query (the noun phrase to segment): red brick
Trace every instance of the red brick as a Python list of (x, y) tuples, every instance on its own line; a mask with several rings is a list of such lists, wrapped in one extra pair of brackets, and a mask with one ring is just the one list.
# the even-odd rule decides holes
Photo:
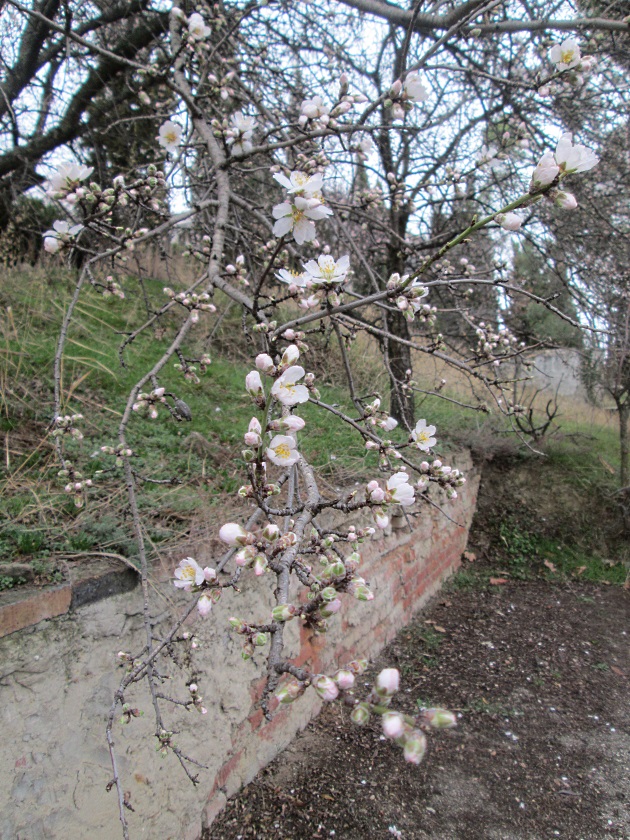
[(17, 599), (12, 602), (4, 603), (0, 606), (0, 637), (5, 636), (38, 623), (43, 620), (65, 614), (69, 611), (72, 594), (72, 585), (64, 584), (58, 587), (29, 593), (16, 593)]

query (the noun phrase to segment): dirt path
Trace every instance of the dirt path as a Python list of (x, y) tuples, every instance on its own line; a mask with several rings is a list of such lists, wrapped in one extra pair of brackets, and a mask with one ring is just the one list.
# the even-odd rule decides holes
[(391, 644), (369, 674), (396, 664), (403, 678), (398, 705), (411, 713), (418, 703), (443, 705), (461, 714), (458, 729), (432, 734), (428, 754), (420, 768), (404, 764), (400, 749), (382, 739), (378, 725), (360, 729), (349, 722), (347, 711), (332, 705), (296, 739), (292, 745), (229, 805), (208, 834), (208, 840), (301, 840), (305, 838), (436, 840), (628, 840), (630, 836), (630, 725), (628, 714), (628, 676), (630, 672), (630, 598), (618, 587), (578, 583), (510, 582), (505, 584), (447, 591)]

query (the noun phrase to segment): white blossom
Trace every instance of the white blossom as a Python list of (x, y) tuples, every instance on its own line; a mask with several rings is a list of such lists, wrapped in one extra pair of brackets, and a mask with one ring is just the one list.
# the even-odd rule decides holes
[(296, 463), (299, 458), (299, 454), (297, 450), (295, 441), (293, 437), (284, 435), (276, 435), (270, 442), (265, 454), (267, 459), (279, 466), (290, 466)]
[(46, 251), (53, 254), (57, 252), (83, 229), (83, 225), (77, 224), (70, 227), (69, 223), (63, 220), (58, 220), (53, 223), (53, 229), (44, 232), (43, 237), (43, 244)]
[(332, 210), (324, 205), (319, 199), (313, 197), (307, 198), (296, 194), (293, 203), (285, 202), (273, 207), (273, 215), (276, 220), (273, 229), (274, 236), (280, 237), (292, 232), (294, 239), (298, 245), (314, 240), (316, 235), (314, 222), (332, 215)]
[(301, 105), (301, 116), (306, 119), (300, 121), (302, 125), (309, 119), (316, 120), (329, 115), (330, 111), (329, 107), (325, 105), (321, 97), (317, 95), (309, 99), (304, 100)]
[(417, 102), (426, 101), (429, 96), (429, 92), (422, 83), (417, 73), (410, 73), (405, 79), (403, 86), (403, 94), (406, 99), (412, 102)]
[(404, 506), (408, 506), (413, 504), (415, 500), (414, 487), (408, 483), (409, 477), (406, 472), (399, 471), (389, 478), (387, 482), (387, 489), (390, 501)]
[(532, 174), (532, 185), (536, 188), (546, 186), (554, 181), (561, 169), (556, 162), (555, 155), (551, 152), (547, 152), (542, 156)]
[(588, 171), (593, 168), (599, 163), (599, 159), (594, 152), (582, 145), (572, 145), (572, 134), (569, 132), (562, 135), (557, 145), (555, 153), (555, 160), (561, 171), (565, 174)]
[(276, 273), (276, 277), (283, 282), (291, 286), (295, 286), (297, 288), (304, 288), (307, 283), (307, 276), (305, 272), (299, 273), (285, 269), (281, 269)]
[(253, 130), (257, 125), (256, 120), (252, 117), (245, 116), (240, 110), (231, 116), (231, 127), (226, 134), (226, 144), (232, 146), (231, 150), (232, 154), (243, 154), (251, 151), (252, 147), (251, 141)]
[(323, 254), (318, 257), (317, 261), (311, 260), (304, 265), (305, 272), (306, 272), (313, 284), (337, 284), (345, 281), (349, 268), (349, 256), (345, 255), (341, 257), (336, 261), (331, 255)]
[(55, 171), (50, 177), (47, 183), (47, 194), (52, 197), (64, 197), (67, 193), (71, 191), (82, 181), (89, 177), (93, 173), (93, 168), (84, 166), (70, 162), (62, 162), (57, 167)]
[(284, 174), (280, 173), (273, 174), (274, 179), (284, 187), (289, 194), (295, 194), (310, 197), (321, 192), (323, 181), (323, 176), (319, 173), (312, 175), (299, 170), (291, 172), (288, 178)]
[(558, 70), (563, 70), (573, 68), (580, 64), (581, 60), (581, 54), (579, 46), (574, 39), (569, 38), (560, 44), (554, 44), (549, 51), (548, 55), (551, 62), (555, 64)]
[(305, 374), (304, 368), (300, 366), (291, 366), (276, 381), (272, 387), (271, 394), (280, 402), (284, 405), (289, 407), (301, 403), (307, 402), (309, 398), (309, 392), (305, 385), (296, 384)]
[(175, 152), (180, 145), (181, 141), (181, 137), (183, 129), (179, 124), (171, 120), (167, 120), (160, 127), (157, 137), (158, 143), (168, 152)]
[(211, 33), (211, 28), (206, 25), (204, 19), (200, 13), (192, 13), (188, 19), (188, 28), (189, 34), (193, 40), (202, 40), (208, 37)]
[(436, 431), (436, 427), (432, 425), (427, 426), (426, 420), (421, 418), (417, 423), (411, 435), (417, 447), (422, 451), (428, 451), (436, 442), (436, 438), (432, 437)]
[(181, 560), (178, 566), (175, 570), (174, 575), (176, 579), (174, 582), (175, 587), (184, 589), (186, 591), (190, 591), (193, 586), (200, 586), (205, 580), (204, 570), (199, 565), (193, 558), (189, 557)]

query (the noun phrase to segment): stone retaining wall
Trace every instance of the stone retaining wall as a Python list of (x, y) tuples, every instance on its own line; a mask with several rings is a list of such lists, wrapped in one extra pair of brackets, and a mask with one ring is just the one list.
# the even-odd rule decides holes
[[(0, 766), (0, 839), (5, 840), (67, 840), (114, 840), (120, 835), (115, 793), (105, 791), (112, 774), (104, 733), (106, 715), (122, 673), (115, 657), (121, 647), (132, 652), (143, 646), (142, 604), (139, 588), (106, 597), (112, 590), (111, 573), (100, 600), (89, 604), (73, 593), (63, 593), (61, 614), (24, 628), (25, 612), (36, 622), (41, 616), (36, 609), (11, 606), (22, 627), (0, 639), (0, 719), (3, 727)], [(271, 723), (265, 723), (256, 704), (262, 684), (262, 661), (241, 660), (239, 638), (227, 630), (227, 617), (234, 614), (267, 619), (271, 606), (269, 587), (248, 579), (240, 595), (226, 595), (207, 621), (196, 619), (192, 625), (201, 645), (192, 655), (192, 668), (209, 714), (168, 709), (166, 716), (178, 746), (204, 764), (197, 788), (188, 782), (173, 755), (163, 759), (155, 752), (150, 699), (142, 686), (126, 699), (147, 713), (127, 726), (116, 723), (115, 736), (122, 777), (134, 811), (128, 813), (132, 838), (159, 840), (197, 840), (231, 795), (280, 752), (319, 710), (320, 703), (311, 689), (300, 701), (279, 710)], [(474, 511), (478, 481), (467, 457), (456, 462), (469, 477), (459, 500), (446, 506), (451, 521), (429, 505), (413, 523), (413, 533), (401, 517), (388, 531), (362, 547), (361, 573), (376, 592), (374, 601), (364, 604), (348, 597), (326, 636), (313, 636), (294, 621), (287, 625), (290, 654), (316, 671), (329, 671), (357, 656), (374, 657), (459, 565)], [(156, 623), (164, 628), (184, 596), (156, 574), (154, 602), (162, 607)], [(188, 699), (180, 668), (167, 662), (162, 668), (165, 695)], [(202, 544), (186, 546), (185, 554), (196, 556), (202, 564), (210, 562)]]

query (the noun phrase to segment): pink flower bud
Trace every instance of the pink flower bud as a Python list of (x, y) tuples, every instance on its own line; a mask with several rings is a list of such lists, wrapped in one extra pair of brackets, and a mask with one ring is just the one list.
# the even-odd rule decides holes
[(398, 78), (392, 85), (389, 92), (390, 97), (394, 98), (398, 96), (402, 89), (402, 81)]
[(268, 567), (268, 563), (265, 555), (261, 554), (257, 554), (255, 558), (254, 565), (254, 572), (256, 576), (261, 576), (266, 571)]
[(373, 490), (370, 494), (370, 501), (376, 504), (379, 504), (383, 502), (385, 498), (385, 492), (382, 488), (377, 486), (377, 488)]
[(262, 536), (269, 541), (275, 541), (280, 535), (280, 529), (277, 524), (272, 523), (268, 523), (264, 528), (262, 532)]
[(219, 537), (222, 541), (231, 546), (240, 545), (245, 545), (249, 535), (238, 523), (226, 523), (220, 528)]
[(248, 393), (253, 397), (257, 397), (263, 393), (263, 387), (259, 372), (256, 370), (247, 374), (245, 382), (245, 386)]
[(268, 354), (262, 353), (256, 356), (255, 363), (258, 370), (266, 374), (270, 374), (274, 372), (275, 368), (272, 358)]
[(290, 682), (281, 688), (276, 695), (280, 703), (285, 704), (290, 704), (300, 697), (304, 690), (304, 686), (297, 682)]
[(399, 688), (400, 675), (398, 670), (394, 668), (389, 668), (381, 671), (377, 678), (376, 685), (376, 692), (380, 695), (391, 696), (397, 692)]
[(260, 446), (262, 442), (261, 436), (253, 432), (247, 432), (244, 436), (244, 441), (247, 446), (256, 448)]
[(335, 614), (341, 609), (342, 603), (340, 599), (336, 598), (329, 602), (322, 605), (319, 610), (320, 614), (323, 618), (328, 618)]
[(344, 691), (353, 688), (355, 681), (355, 676), (350, 670), (339, 669), (333, 677), (340, 690)]
[(496, 222), (504, 229), (510, 231), (516, 231), (521, 227), (523, 220), (521, 216), (516, 213), (510, 212), (506, 213), (502, 213), (498, 214), (494, 217)]
[(380, 512), (375, 512), (375, 522), (377, 526), (380, 530), (385, 530), (389, 523), (389, 517)]
[(197, 606), (198, 611), (201, 617), (203, 618), (207, 617), (210, 613), (212, 608), (212, 602), (210, 598), (206, 595), (202, 595), (199, 599)]
[(335, 682), (329, 677), (325, 675), (318, 675), (313, 681), (313, 686), (321, 699), (327, 702), (332, 702), (338, 697), (339, 689)]
[(217, 577), (217, 573), (212, 567), (206, 567), (203, 569), (203, 573), (205, 581), (210, 583), (216, 581)]
[(252, 545), (246, 546), (235, 554), (234, 559), (237, 566), (246, 567), (252, 563), (256, 554), (256, 549)]
[(192, 682), (189, 686), (189, 690), (191, 694), (193, 694), (197, 693), (198, 689), (198, 688), (197, 684), (193, 683)]
[(394, 740), (401, 737), (405, 730), (405, 722), (403, 716), (396, 712), (388, 712), (383, 715), (382, 720), (383, 733), (386, 737)]

